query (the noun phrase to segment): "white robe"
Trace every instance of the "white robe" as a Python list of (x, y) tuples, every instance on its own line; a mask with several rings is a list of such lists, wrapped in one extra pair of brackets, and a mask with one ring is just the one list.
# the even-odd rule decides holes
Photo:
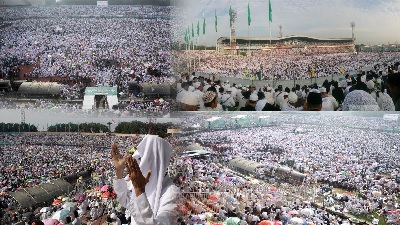
[(165, 176), (163, 185), (164, 187), (162, 190), (162, 195), (160, 199), (160, 207), (155, 216), (151, 209), (146, 193), (142, 193), (138, 198), (132, 191), (128, 190), (127, 183), (124, 179), (118, 179), (114, 180), (114, 189), (117, 195), (118, 200), (123, 207), (127, 208), (132, 205), (135, 209), (130, 209), (131, 215), (131, 225), (164, 225), (175, 224), (176, 216), (176, 200), (178, 197), (179, 192), (179, 188), (175, 186), (169, 178)]
[(171, 145), (166, 141), (155, 135), (146, 135), (142, 141), (137, 147), (137, 151), (132, 155), (136, 159), (142, 158), (138, 163), (143, 175), (146, 176), (148, 171), (151, 170), (151, 174), (149, 182), (145, 188), (145, 192), (137, 197), (135, 193), (128, 188), (127, 182), (123, 179), (114, 180), (114, 188), (118, 199), (121, 205), (129, 210), (131, 217), (131, 225), (166, 225), (175, 224), (176, 220), (176, 201), (178, 198), (179, 190), (168, 177), (165, 177), (172, 151)]

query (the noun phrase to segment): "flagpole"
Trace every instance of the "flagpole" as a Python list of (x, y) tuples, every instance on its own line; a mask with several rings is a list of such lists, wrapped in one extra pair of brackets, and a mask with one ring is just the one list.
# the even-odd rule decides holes
[(250, 9), (249, 0), (248, 2), (248, 42), (249, 40), (248, 47), (248, 54), (246, 55), (250, 56), (250, 40), (249, 29), (251, 20)]
[(270, 48), (272, 46), (272, 42), (271, 37), (272, 39), (271, 26), (271, 21), (269, 21), (269, 26), (270, 40)]

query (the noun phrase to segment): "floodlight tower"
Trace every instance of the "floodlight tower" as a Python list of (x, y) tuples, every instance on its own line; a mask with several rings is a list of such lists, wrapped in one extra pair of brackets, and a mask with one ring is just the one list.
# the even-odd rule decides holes
[(155, 132), (155, 126), (156, 120), (157, 122), (156, 115), (153, 113), (155, 112), (148, 112), (147, 116), (147, 120), (146, 125), (148, 135), (149, 134), (155, 134), (156, 130)]
[(21, 124), (25, 124), (25, 110), (23, 109), (21, 109)]
[(236, 10), (232, 9), (231, 14), (232, 12), (232, 24), (231, 29), (230, 44), (231, 50), (235, 55), (236, 51), (236, 26), (235, 21), (236, 23), (237, 14)]
[(355, 50), (355, 38), (354, 34), (355, 22), (351, 22), (350, 25), (351, 25), (352, 33), (352, 40), (354, 48)]

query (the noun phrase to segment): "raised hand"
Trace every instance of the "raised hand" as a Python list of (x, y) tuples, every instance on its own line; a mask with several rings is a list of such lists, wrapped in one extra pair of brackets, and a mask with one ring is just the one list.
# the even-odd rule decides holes
[(113, 163), (116, 169), (116, 171), (117, 179), (121, 179), (123, 176), (123, 171), (125, 167), (126, 162), (125, 157), (123, 157), (120, 153), (118, 149), (118, 146), (115, 142), (112, 146), (111, 155)]
[(128, 171), (130, 178), (130, 179), (135, 190), (136, 196), (140, 196), (141, 194), (145, 192), (145, 187), (146, 185), (149, 181), (151, 174), (151, 170), (147, 171), (146, 177), (144, 177), (137, 162), (133, 157), (129, 156), (127, 157), (126, 158), (126, 167)]

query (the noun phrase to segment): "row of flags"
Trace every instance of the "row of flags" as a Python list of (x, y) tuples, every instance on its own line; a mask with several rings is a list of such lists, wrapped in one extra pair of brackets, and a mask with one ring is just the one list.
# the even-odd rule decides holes
[[(190, 39), (195, 37), (194, 26), (194, 25), (192, 22), (191, 32), (189, 27), (185, 30), (184, 39), (187, 44), (190, 40)], [(251, 24), (251, 16), (250, 3), (248, 2), (247, 10), (248, 18), (248, 26), (252, 25)], [(230, 25), (230, 27), (232, 27), (233, 19), (233, 11), (231, 6), (229, 9)], [(271, 0), (269, 0), (269, 22), (272, 22), (272, 9)], [(216, 9), (215, 10), (215, 32), (218, 32), (218, 19)], [(206, 25), (206, 21), (203, 14), (203, 35), (205, 35)], [(200, 23), (201, 22), (197, 21), (197, 35), (199, 38), (200, 34)]]

